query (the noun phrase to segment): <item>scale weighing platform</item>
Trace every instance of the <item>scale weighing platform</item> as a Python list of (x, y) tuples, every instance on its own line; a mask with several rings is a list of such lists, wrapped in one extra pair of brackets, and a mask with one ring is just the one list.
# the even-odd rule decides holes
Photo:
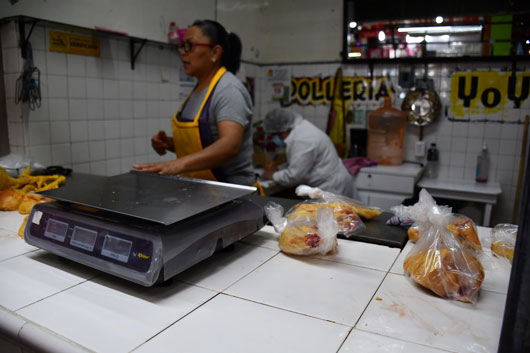
[(38, 193), (57, 201), (35, 205), (30, 213), (24, 233), (24, 238), (27, 243), (88, 266), (145, 286), (150, 286), (167, 280), (197, 263), (211, 256), (215, 251), (226, 247), (263, 227), (263, 208), (252, 201), (250, 196), (256, 189), (252, 187), (171, 176), (132, 172), (111, 177), (77, 174), (68, 178), (61, 188)]

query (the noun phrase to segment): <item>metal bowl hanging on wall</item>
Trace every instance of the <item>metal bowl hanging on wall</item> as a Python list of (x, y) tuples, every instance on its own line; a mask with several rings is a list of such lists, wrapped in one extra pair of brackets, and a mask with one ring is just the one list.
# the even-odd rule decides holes
[(432, 122), (439, 114), (441, 105), (439, 97), (434, 88), (434, 84), (432, 79), (422, 79), (415, 82), (415, 87), (408, 92), (405, 97), (401, 107), (402, 111), (406, 114), (408, 122), (413, 125), (420, 126), (424, 126)]

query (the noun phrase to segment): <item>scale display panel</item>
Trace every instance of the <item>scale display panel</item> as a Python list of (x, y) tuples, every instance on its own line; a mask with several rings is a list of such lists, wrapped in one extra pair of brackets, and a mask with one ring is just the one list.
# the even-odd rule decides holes
[(46, 228), (44, 232), (44, 236), (59, 241), (64, 242), (65, 237), (68, 230), (68, 223), (63, 222), (53, 219), (49, 219)]
[(153, 240), (136, 236), (130, 233), (127, 227), (120, 227), (121, 231), (109, 230), (104, 222), (94, 220), (85, 216), (81, 217), (74, 213), (70, 213), (52, 205), (42, 204), (36, 206), (39, 214), (36, 219), (33, 212), (31, 221), (28, 225), (30, 231), (25, 236), (26, 242), (37, 241), (37, 246), (53, 250), (69, 258), (85, 257), (98, 261), (115, 264), (121, 267), (144, 273), (150, 269), (155, 250)]
[(94, 248), (98, 233), (95, 231), (78, 226), (75, 226), (73, 232), (70, 244), (77, 247), (90, 251), (92, 251)]
[(103, 255), (123, 262), (127, 262), (130, 252), (132, 246), (132, 242), (107, 234), (104, 241), (101, 253)]

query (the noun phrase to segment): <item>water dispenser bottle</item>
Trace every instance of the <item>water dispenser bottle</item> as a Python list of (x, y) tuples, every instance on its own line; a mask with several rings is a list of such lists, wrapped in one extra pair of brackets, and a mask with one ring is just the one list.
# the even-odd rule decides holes
[(406, 122), (406, 115), (401, 111), (392, 107), (390, 97), (385, 97), (384, 106), (370, 113), (368, 120), (368, 134), (367, 157), (376, 160), (381, 165), (400, 165), (403, 161), (403, 143), (404, 129)]

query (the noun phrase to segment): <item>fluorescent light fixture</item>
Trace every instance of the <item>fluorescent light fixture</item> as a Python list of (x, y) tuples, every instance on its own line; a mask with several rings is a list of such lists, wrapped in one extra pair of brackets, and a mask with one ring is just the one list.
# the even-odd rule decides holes
[(435, 18), (435, 22), (438, 24), (441, 24), (443, 21), (444, 20), (442, 16), (438, 16)]
[(379, 41), (382, 42), (385, 40), (386, 36), (384, 32), (385, 31), (379, 31), (378, 36)]
[(410, 44), (415, 44), (423, 42), (424, 39), (426, 39), (422, 36), (412, 36), (408, 34), (406, 36), (406, 42)]
[(357, 22), (353, 21), (349, 23), (349, 27), (352, 29), (356, 28), (357, 26)]
[(450, 38), (450, 35), (440, 35), (436, 36), (426, 35), (425, 37), (425, 41), (428, 42), (449, 42)]
[(351, 52), (347, 54), (349, 55), (347, 56), (350, 58), (359, 57), (363, 54), (360, 52)]
[(436, 26), (426, 27), (428, 26), (422, 27), (402, 27), (398, 28), (398, 32), (407, 33), (456, 33), (475, 32), (479, 32), (483, 29), (481, 25), (468, 26)]

